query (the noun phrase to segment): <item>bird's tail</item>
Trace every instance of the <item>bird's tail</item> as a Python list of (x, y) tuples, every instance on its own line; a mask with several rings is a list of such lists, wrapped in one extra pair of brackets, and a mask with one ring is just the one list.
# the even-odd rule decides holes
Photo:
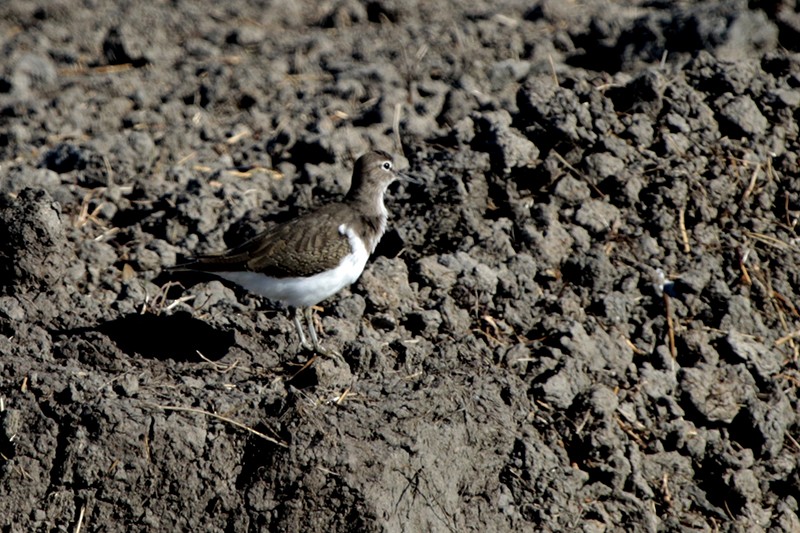
[(185, 262), (180, 262), (174, 266), (163, 269), (167, 272), (184, 272), (191, 271), (210, 272), (225, 271), (230, 270), (232, 266), (241, 264), (243, 258), (238, 255), (227, 255), (223, 253), (203, 255), (188, 258)]

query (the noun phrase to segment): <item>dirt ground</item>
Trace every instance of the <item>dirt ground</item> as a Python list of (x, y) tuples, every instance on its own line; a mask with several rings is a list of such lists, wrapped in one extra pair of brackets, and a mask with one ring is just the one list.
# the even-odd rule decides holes
[[(214, 532), (797, 531), (800, 490), (800, 234), (800, 3), (785, 1), (502, 1), (146, 2), (10, 0), (0, 7), (0, 531), (209, 531)], [(304, 352), (283, 309), (213, 279), (169, 276), (162, 271), (188, 255), (234, 246), (263, 227), (342, 196), (355, 158), (373, 148), (391, 151), (424, 185), (395, 184), (386, 195), (391, 227), (357, 284), (324, 302), (317, 315), (325, 343), (341, 352), (346, 364)]]

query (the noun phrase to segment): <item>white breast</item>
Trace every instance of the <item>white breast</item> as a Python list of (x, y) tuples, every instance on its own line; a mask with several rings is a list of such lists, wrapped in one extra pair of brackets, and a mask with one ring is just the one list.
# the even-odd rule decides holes
[(254, 272), (214, 272), (220, 277), (235, 283), (252, 292), (270, 300), (279, 301), (294, 307), (306, 307), (316, 304), (356, 281), (363, 271), (370, 254), (352, 228), (342, 224), (338, 229), (341, 234), (348, 237), (351, 253), (344, 257), (336, 268), (305, 278), (301, 277), (277, 278)]

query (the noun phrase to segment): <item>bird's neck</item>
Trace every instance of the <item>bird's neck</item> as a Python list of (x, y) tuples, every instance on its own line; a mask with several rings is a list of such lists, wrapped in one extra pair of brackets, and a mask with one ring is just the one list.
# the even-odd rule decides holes
[(371, 190), (362, 190), (348, 196), (347, 203), (358, 213), (363, 231), (363, 237), (368, 251), (372, 253), (385, 232), (387, 224), (388, 213), (384, 203), (384, 194), (386, 187), (380, 189), (376, 188)]
[(369, 217), (379, 217), (385, 220), (388, 214), (384, 202), (384, 195), (388, 186), (374, 186), (362, 188), (356, 191), (351, 191), (346, 198), (346, 202), (350, 204), (353, 208)]

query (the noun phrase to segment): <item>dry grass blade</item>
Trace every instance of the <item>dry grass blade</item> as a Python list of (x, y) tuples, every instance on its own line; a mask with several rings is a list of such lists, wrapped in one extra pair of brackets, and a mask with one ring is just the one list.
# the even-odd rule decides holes
[(648, 353), (644, 350), (643, 350), (634, 344), (629, 338), (625, 338), (624, 340), (634, 353), (638, 355), (645, 355)]
[(352, 386), (348, 386), (338, 398), (335, 398), (335, 404), (338, 405), (342, 404), (347, 396), (351, 394), (351, 392)]
[(218, 372), (222, 374), (227, 373), (236, 368), (239, 364), (238, 360), (226, 365), (213, 361), (202, 354), (199, 350), (195, 350), (198, 356), (204, 361), (208, 363)]
[(197, 153), (195, 152), (190, 152), (190, 153), (178, 160), (176, 163), (177, 166), (180, 166), (184, 164), (190, 160), (196, 157)]
[(548, 54), (548, 62), (551, 70), (551, 74), (553, 78), (553, 80), (556, 86), (560, 85), (555, 65), (553, 58), (551, 54)]
[(299, 370), (292, 375), (289, 379), (289, 382), (293, 380), (300, 374), (308, 368), (316, 361), (317, 357), (318, 356), (314, 355), (303, 365), (301, 366)]
[(85, 503), (81, 508), (78, 519), (75, 529), (75, 533), (80, 533), (82, 526), (86, 508)]
[(800, 337), (800, 330), (796, 330), (788, 334), (781, 337), (774, 342), (774, 346), (778, 347), (795, 338)]
[(245, 129), (233, 135), (226, 140), (226, 144), (232, 145), (245, 138), (250, 136), (253, 133), (249, 130)]
[(799, 452), (800, 452), (800, 443), (788, 433), (787, 432), (786, 436), (791, 443), (793, 444), (795, 449)]
[(288, 448), (288, 444), (282, 441), (267, 435), (254, 429), (239, 421), (214, 413), (200, 409), (189, 407), (155, 404), (144, 402), (149, 406), (166, 411), (187, 412), (207, 416), (235, 426), (267, 441), (282, 447)]
[(175, 287), (183, 287), (179, 282), (170, 281), (159, 287), (158, 292), (151, 298), (147, 293), (141, 309), (140, 314), (144, 314), (147, 312), (158, 315), (165, 311), (170, 310), (181, 303), (192, 300), (195, 296), (185, 296), (174, 301), (166, 306), (167, 296), (170, 288)]
[(792, 245), (773, 237), (759, 233), (751, 232), (747, 231), (749, 232), (745, 232), (746, 235), (765, 244), (784, 250), (791, 249)]
[(227, 175), (238, 178), (250, 178), (256, 173), (264, 173), (276, 180), (283, 179), (284, 175), (280, 171), (262, 166), (257, 165), (244, 169), (238, 169), (226, 170), (224, 171)]
[(400, 124), (403, 108), (403, 104), (399, 102), (395, 104), (393, 116), (392, 127), (393, 134), (395, 139), (395, 146), (400, 150), (402, 146), (402, 141), (400, 133)]
[(591, 180), (584, 176), (586, 174), (579, 171), (562, 156), (562, 155), (555, 151), (551, 151), (552, 155), (567, 168), (574, 173), (575, 176), (583, 178), (583, 181), (587, 183), (592, 190), (601, 197), (605, 198), (606, 196)]
[(663, 497), (664, 501), (670, 506), (672, 505), (672, 496), (669, 487), (669, 478), (667, 473), (665, 472), (662, 478), (661, 490)]
[[(74, 218), (73, 225), (77, 228), (81, 228), (90, 223), (92, 223), (102, 228), (106, 227), (105, 223), (98, 218), (103, 209), (105, 202), (95, 202), (95, 198), (104, 192), (106, 188), (100, 187), (100, 188), (89, 190), (83, 197), (78, 215)], [(91, 206), (95, 204), (93, 208)]]
[(756, 165), (754, 170), (751, 176), (750, 181), (748, 186), (744, 192), (741, 199), (741, 203), (746, 202), (755, 190), (759, 173), (761, 169), (761, 165)]
[(73, 67), (59, 69), (59, 74), (63, 76), (76, 76), (96, 74), (114, 74), (128, 71), (137, 68), (133, 63), (120, 63), (122, 64), (92, 66), (80, 65)]
[(741, 253), (739, 255), (739, 265), (742, 272), (742, 283), (747, 286), (751, 286), (753, 282), (749, 274), (746, 264), (748, 258), (750, 253), (750, 249), (746, 249)]

